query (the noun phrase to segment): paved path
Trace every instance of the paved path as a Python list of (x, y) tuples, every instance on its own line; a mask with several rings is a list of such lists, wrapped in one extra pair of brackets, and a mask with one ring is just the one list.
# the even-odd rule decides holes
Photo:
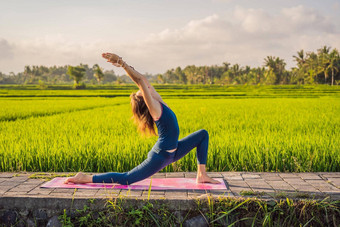
[[(30, 218), (37, 221), (51, 220), (67, 211), (71, 216), (77, 214), (76, 209), (83, 210), (85, 205), (91, 209), (98, 210), (106, 209), (107, 205), (120, 207), (124, 206), (128, 207), (132, 206), (137, 207), (143, 206), (148, 196), (148, 191), (112, 189), (65, 189), (39, 188), (45, 182), (44, 179), (35, 179), (38, 175), (51, 176), (52, 173), (23, 173), (0, 173), (0, 221), (10, 219), (18, 216), (28, 219)], [(149, 199), (155, 207), (162, 208), (164, 204), (168, 209), (173, 210), (174, 214), (178, 211), (189, 211), (193, 208), (197, 207), (198, 202), (197, 198), (205, 199), (208, 195), (216, 201), (221, 197), (255, 197), (267, 200), (286, 199), (286, 197), (294, 199), (320, 199), (329, 198), (333, 200), (340, 200), (340, 173), (292, 173), (218, 172), (210, 172), (209, 175), (215, 178), (223, 178), (227, 186), (227, 190), (211, 191), (198, 190), (156, 191), (152, 191)], [(179, 172), (175, 173), (158, 173), (152, 177), (186, 177), (191, 178), (196, 177), (196, 173), (190, 172)]]
[[(160, 191), (151, 191), (150, 199), (161, 200), (179, 200), (184, 201), (195, 200), (195, 198), (204, 198), (207, 194), (216, 197), (220, 196), (239, 197), (256, 197), (264, 199), (276, 199), (288, 197), (299, 199), (310, 198), (321, 199), (329, 196), (333, 200), (340, 200), (340, 172), (332, 173), (279, 173), (257, 172), (210, 172), (209, 175), (215, 178), (224, 178), (225, 182), (227, 186), (227, 190), (209, 191), (202, 190)], [(22, 172), (18, 173), (0, 173), (0, 209), (9, 206), (28, 206), (24, 199), (29, 200), (34, 199), (34, 203), (42, 199), (47, 203), (53, 201), (53, 205), (57, 201), (71, 199), (77, 200), (95, 198), (112, 198), (119, 197), (119, 195), (136, 200), (141, 199), (146, 199), (148, 196), (148, 191), (113, 189), (50, 189), (40, 188), (40, 185), (46, 182), (42, 179), (33, 179), (34, 173), (29, 173)], [(176, 172), (174, 173), (157, 173), (152, 177), (164, 177), (168, 178), (175, 177), (187, 177), (191, 178), (196, 177), (196, 173), (192, 172)]]
[[(151, 191), (149, 199), (155, 201), (159, 204), (165, 204), (170, 208), (178, 210), (188, 210), (196, 204), (198, 198), (204, 199), (209, 195), (217, 199), (220, 197), (255, 197), (267, 200), (275, 200), (288, 197), (294, 199), (323, 199), (327, 197), (333, 200), (340, 200), (340, 173), (278, 173), (256, 172), (210, 172), (209, 175), (215, 178), (223, 178), (227, 186), (227, 190), (177, 190)], [(70, 208), (81, 209), (86, 205), (94, 206), (101, 209), (105, 204), (108, 199), (126, 198), (122, 201), (128, 206), (133, 205), (140, 205), (140, 200), (146, 200), (148, 197), (148, 191), (115, 189), (67, 189), (39, 188), (46, 181), (43, 179), (34, 179), (35, 173), (23, 173), (0, 173), (0, 209), (32, 210), (42, 209), (51, 210), (61, 210)], [(196, 177), (196, 173), (190, 172), (178, 172), (174, 173), (157, 173), (152, 177), (187, 177), (191, 178)], [(50, 175), (50, 173), (39, 173), (39, 175), (43, 174)]]

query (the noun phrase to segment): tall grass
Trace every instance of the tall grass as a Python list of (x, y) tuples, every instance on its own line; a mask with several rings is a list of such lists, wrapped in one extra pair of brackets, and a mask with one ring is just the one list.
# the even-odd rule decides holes
[(1, 98), (0, 101), (1, 110), (0, 115), (0, 121), (11, 121), (19, 119), (24, 119), (30, 117), (44, 116), (51, 115), (55, 114), (89, 109), (100, 107), (108, 106), (121, 103), (125, 104), (130, 101), (126, 99), (114, 98), (102, 98), (102, 99), (82, 97), (83, 98), (51, 98), (47, 99), (37, 98), (32, 99), (22, 98)]
[[(210, 137), (207, 166), (209, 171), (286, 171), (290, 172), (313, 171), (340, 171), (340, 132), (340, 103), (338, 98), (324, 98), (315, 99), (302, 98), (250, 99), (164, 99), (175, 112), (179, 122), (181, 138), (204, 127), (209, 133)], [(28, 118), (0, 122), (0, 171), (26, 170), (31, 171), (86, 171), (97, 172), (116, 171), (121, 172), (130, 170), (144, 160), (157, 138), (142, 138), (138, 133), (130, 118), (131, 114), (128, 98), (105, 99), (103, 98), (35, 101), (29, 100), (20, 102), (23, 106), (29, 103), (37, 106), (38, 114), (33, 111), (15, 109), (12, 105), (18, 105), (18, 101), (6, 100), (7, 112), (12, 109), (16, 116), (28, 115)], [(176, 170), (189, 171), (196, 171), (196, 155), (194, 150), (177, 162)], [(163, 171), (174, 171), (174, 166), (167, 166)], [(55, 111), (53, 115), (43, 115), (51, 112)], [(61, 104), (54, 107), (53, 102)]]

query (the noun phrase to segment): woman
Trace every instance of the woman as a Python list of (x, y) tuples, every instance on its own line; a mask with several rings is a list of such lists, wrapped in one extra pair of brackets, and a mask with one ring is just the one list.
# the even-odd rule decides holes
[(139, 165), (128, 172), (122, 173), (113, 172), (94, 175), (92, 176), (80, 172), (75, 175), (77, 176), (66, 179), (65, 183), (117, 183), (127, 185), (148, 178), (170, 164), (178, 160), (184, 156), (195, 147), (197, 147), (197, 157), (198, 167), (196, 183), (221, 183), (209, 177), (206, 172), (205, 168), (207, 156), (208, 144), (208, 134), (206, 130), (199, 130), (178, 141), (179, 129), (177, 119), (174, 113), (165, 103), (161, 97), (149, 83), (145, 77), (125, 62), (117, 55), (109, 53), (105, 53), (101, 55), (109, 62), (118, 67), (123, 67), (131, 79), (136, 83), (140, 90), (136, 93), (130, 95), (131, 100), (132, 112), (140, 130), (145, 132), (148, 131), (155, 135), (154, 124), (157, 126), (159, 139), (148, 154), (148, 158)]

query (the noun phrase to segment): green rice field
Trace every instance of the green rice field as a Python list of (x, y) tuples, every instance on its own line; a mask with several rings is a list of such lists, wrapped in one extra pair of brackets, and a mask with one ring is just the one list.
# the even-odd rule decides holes
[[(164, 100), (176, 113), (180, 128), (180, 138), (202, 128), (206, 129), (210, 135), (207, 167), (208, 171), (248, 171), (311, 172), (340, 171), (340, 88), (336, 86), (222, 86), (206, 85), (202, 86), (176, 85), (157, 85), (156, 89), (162, 96)], [(129, 94), (138, 89), (132, 85), (89, 87), (85, 90), (73, 90), (66, 86), (51, 87), (43, 91), (34, 86), (0, 86), (0, 171), (81, 171), (98, 172), (115, 171), (119, 172), (128, 171), (142, 162), (158, 137), (145, 138), (139, 135), (131, 118)], [(195, 171), (197, 163), (195, 149), (175, 164), (170, 165), (161, 171)]]

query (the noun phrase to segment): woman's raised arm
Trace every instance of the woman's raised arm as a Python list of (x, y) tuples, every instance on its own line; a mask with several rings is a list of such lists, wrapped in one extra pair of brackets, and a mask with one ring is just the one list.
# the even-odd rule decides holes
[[(126, 62), (122, 60), (122, 58), (117, 55), (109, 53), (104, 53), (102, 56), (114, 65), (120, 67), (120, 66), (124, 68), (130, 78), (134, 81), (141, 91), (145, 101), (146, 105), (147, 105), (151, 115), (154, 119), (158, 119), (162, 112), (161, 107), (158, 101), (157, 95), (160, 97), (153, 87), (152, 86), (148, 81), (146, 77), (127, 64)], [(152, 93), (157, 93), (155, 94)]]

